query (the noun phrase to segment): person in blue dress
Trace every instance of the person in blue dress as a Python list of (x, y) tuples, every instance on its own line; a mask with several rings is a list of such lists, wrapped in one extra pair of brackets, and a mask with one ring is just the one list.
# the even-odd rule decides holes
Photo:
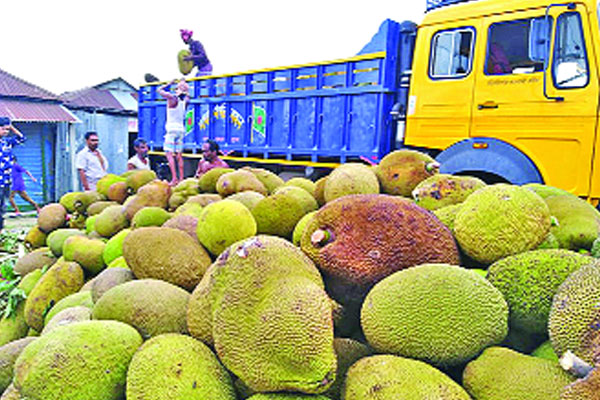
[(23, 177), (23, 173), (27, 174), (33, 182), (37, 182), (36, 178), (27, 170), (22, 166), (17, 163), (17, 158), (15, 155), (14, 160), (12, 168), (12, 181), (11, 192), (9, 198), (10, 203), (15, 211), (16, 216), (20, 214), (20, 211), (14, 199), (15, 194), (17, 194), (24, 200), (29, 203), (39, 212), (40, 209), (37, 203), (27, 194), (25, 184)]
[[(12, 124), (10, 118), (6, 117), (0, 117), (0, 231), (2, 231), (4, 224), (4, 215), (6, 203), (10, 194), (12, 174), (13, 155), (12, 150), (14, 146), (21, 144), (26, 140), (25, 136), (16, 128)], [(11, 132), (15, 135), (13, 136), (9, 136)]]

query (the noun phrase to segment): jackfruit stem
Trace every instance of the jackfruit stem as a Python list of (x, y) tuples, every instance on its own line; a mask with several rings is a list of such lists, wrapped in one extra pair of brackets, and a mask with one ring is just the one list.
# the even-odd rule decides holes
[(332, 239), (332, 234), (327, 230), (317, 229), (311, 236), (311, 241), (314, 246), (323, 246), (330, 242), (331, 237)]
[(579, 378), (583, 378), (587, 376), (594, 368), (594, 367), (584, 361), (569, 350), (563, 354), (559, 361), (562, 368), (571, 374)]
[(427, 164), (425, 168), (427, 172), (431, 173), (431, 172), (439, 170), (439, 169), (441, 166), (442, 165), (438, 162), (436, 162), (434, 161)]

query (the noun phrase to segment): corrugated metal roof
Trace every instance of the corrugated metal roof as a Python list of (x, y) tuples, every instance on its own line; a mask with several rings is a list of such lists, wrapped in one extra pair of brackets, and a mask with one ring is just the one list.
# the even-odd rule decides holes
[(60, 99), (64, 101), (66, 106), (77, 108), (90, 108), (111, 110), (122, 111), (126, 110), (116, 98), (107, 90), (100, 90), (93, 87), (71, 92), (66, 92), (60, 95)]
[(48, 100), (58, 100), (58, 96), (38, 86), (32, 84), (5, 71), (0, 69), (0, 96), (25, 97)]
[(13, 121), (28, 122), (81, 122), (73, 114), (64, 107), (58, 103), (22, 101), (16, 100), (0, 99), (0, 116), (9, 116)]

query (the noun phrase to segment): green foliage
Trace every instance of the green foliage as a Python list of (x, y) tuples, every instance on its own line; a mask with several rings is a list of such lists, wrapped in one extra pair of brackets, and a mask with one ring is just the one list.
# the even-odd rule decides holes
[(16, 312), (17, 307), (22, 301), (26, 299), (26, 295), (24, 291), (17, 287), (21, 279), (21, 277), (16, 274), (13, 269), (16, 261), (15, 258), (9, 258), (4, 260), (0, 266), (1, 281), (0, 282), (0, 317), (3, 318), (14, 317)]

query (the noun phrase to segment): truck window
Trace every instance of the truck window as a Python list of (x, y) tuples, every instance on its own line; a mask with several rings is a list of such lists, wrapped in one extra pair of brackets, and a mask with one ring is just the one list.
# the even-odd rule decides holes
[(541, 17), (535, 18), (495, 23), (490, 26), (489, 30), (485, 74), (492, 75), (531, 73), (543, 71), (548, 52), (548, 40), (553, 19)]
[(432, 42), (432, 51), (430, 61), (430, 76), (435, 79), (460, 78), (466, 76), (470, 73), (472, 64), (473, 44), (474, 31), (469, 28), (462, 28), (453, 30), (437, 32), (434, 36)]
[(555, 86), (562, 89), (571, 88), (581, 88), (587, 86), (589, 81), (588, 64), (586, 51), (581, 22), (580, 14), (576, 12), (562, 13), (557, 20), (557, 26), (555, 42), (553, 69), (553, 75)]

